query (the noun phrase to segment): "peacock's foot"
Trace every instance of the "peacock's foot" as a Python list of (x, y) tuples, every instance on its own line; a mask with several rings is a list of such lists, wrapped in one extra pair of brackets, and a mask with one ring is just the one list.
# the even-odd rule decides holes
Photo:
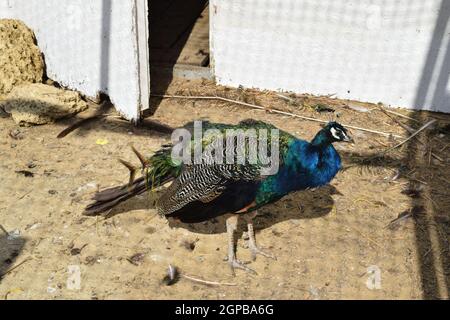
[(249, 267), (243, 262), (240, 261), (236, 259), (231, 259), (233, 260), (229, 260), (228, 263), (231, 269), (233, 275), (235, 276), (235, 269), (240, 269), (252, 274), (257, 275), (257, 272)]
[(250, 219), (247, 224), (249, 241), (248, 242), (249, 248), (251, 252), (253, 262), (255, 259), (256, 261), (256, 257), (258, 254), (272, 259), (277, 260), (276, 256), (272, 255), (274, 254), (267, 253), (259, 248), (256, 243), (255, 234), (253, 223), (253, 219), (257, 214), (256, 210), (254, 214), (249, 217)]
[(274, 259), (272, 260), (277, 260), (276, 256), (270, 253), (266, 252), (262, 250), (258, 247), (256, 245), (252, 245), (252, 244), (250, 241), (249, 247), (251, 254), (252, 260), (255, 261), (257, 255), (261, 255), (267, 258)]

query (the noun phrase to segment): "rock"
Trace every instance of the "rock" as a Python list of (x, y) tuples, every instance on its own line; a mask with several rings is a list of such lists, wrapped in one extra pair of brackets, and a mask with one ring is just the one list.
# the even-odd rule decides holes
[(88, 105), (81, 97), (79, 93), (74, 91), (60, 89), (55, 87), (43, 84), (24, 84), (14, 88), (8, 95), (5, 100), (0, 102), (0, 108), (11, 114), (14, 121), (20, 125), (39, 124), (44, 124), (52, 122), (58, 119), (70, 116), (87, 109)]
[(141, 265), (144, 261), (145, 255), (144, 253), (137, 253), (132, 256), (128, 258), (127, 257), (127, 261), (136, 266), (137, 266)]
[(52, 294), (56, 293), (57, 289), (57, 288), (49, 286), (47, 288), (47, 293)]
[(8, 19), (0, 19), (0, 99), (4, 98), (15, 86), (25, 83), (35, 83), (43, 81), (44, 71), (44, 61), (41, 52), (36, 44), (36, 40), (33, 32), (24, 24), (21, 21)]

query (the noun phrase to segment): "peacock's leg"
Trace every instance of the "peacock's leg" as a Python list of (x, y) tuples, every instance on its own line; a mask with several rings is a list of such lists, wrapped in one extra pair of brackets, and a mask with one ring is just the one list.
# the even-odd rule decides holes
[(252, 258), (253, 261), (256, 260), (256, 256), (259, 254), (268, 258), (272, 259), (277, 260), (275, 256), (273, 254), (267, 253), (261, 250), (256, 244), (255, 234), (254, 231), (253, 220), (256, 216), (257, 215), (257, 211), (253, 211), (255, 212), (250, 213), (248, 217), (247, 218), (247, 224), (249, 240), (249, 249), (251, 250)]
[(235, 232), (236, 232), (238, 223), (238, 217), (240, 216), (234, 214), (227, 218), (226, 222), (228, 241), (228, 262), (232, 271), (233, 275), (235, 275), (235, 269), (241, 269), (251, 273), (257, 274), (254, 270), (250, 268), (236, 258)]

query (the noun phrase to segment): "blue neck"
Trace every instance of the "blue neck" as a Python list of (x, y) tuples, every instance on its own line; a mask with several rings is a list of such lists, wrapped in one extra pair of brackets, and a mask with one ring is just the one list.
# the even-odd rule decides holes
[(328, 133), (324, 130), (320, 130), (311, 142), (311, 145), (319, 147), (326, 147), (332, 143), (332, 142), (327, 134)]

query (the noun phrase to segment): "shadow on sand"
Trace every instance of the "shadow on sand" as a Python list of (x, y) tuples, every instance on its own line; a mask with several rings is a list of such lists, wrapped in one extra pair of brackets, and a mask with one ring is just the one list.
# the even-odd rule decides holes
[(10, 236), (6, 234), (0, 229), (0, 282), (2, 279), (14, 265), (21, 253), (25, 244), (26, 239), (19, 236), (13, 236), (15, 235)]

